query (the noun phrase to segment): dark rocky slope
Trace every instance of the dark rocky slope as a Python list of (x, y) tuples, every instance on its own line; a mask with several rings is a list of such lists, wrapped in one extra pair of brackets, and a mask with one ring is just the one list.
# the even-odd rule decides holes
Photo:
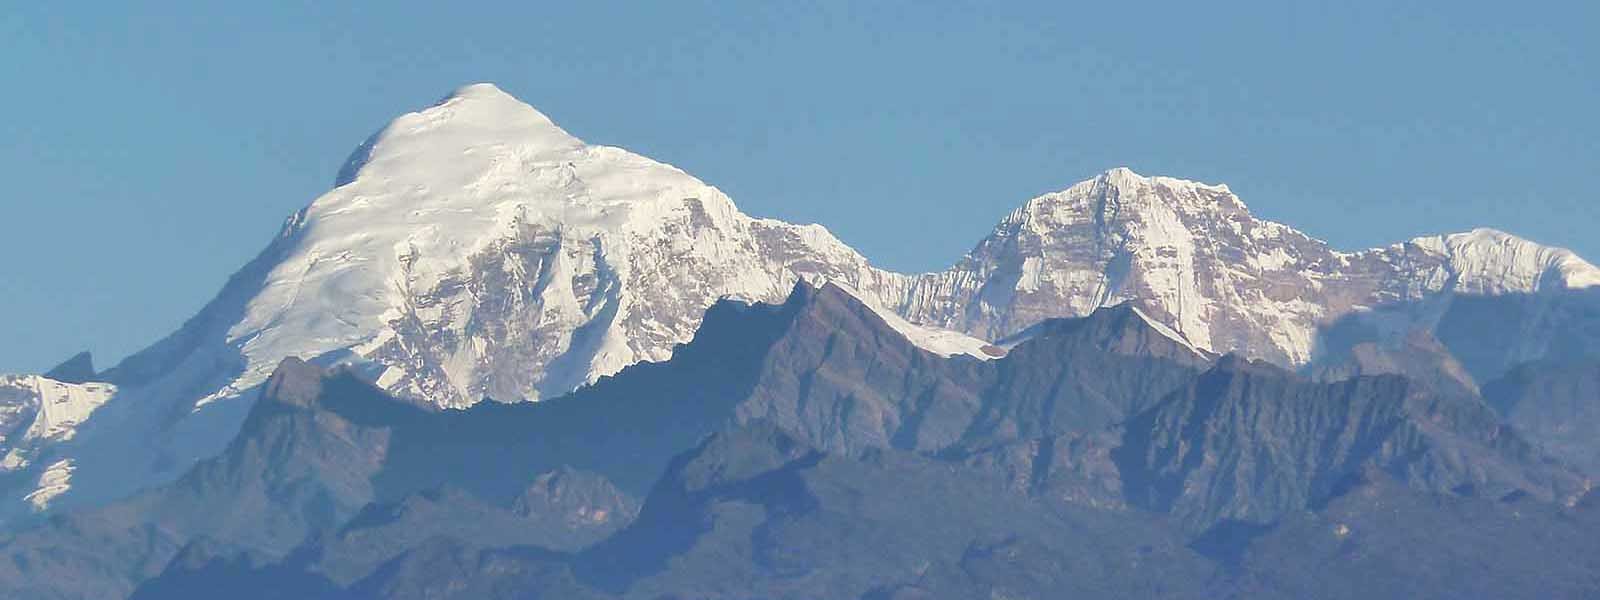
[[(1217, 364), (1157, 330), (1129, 307), (1042, 325), (998, 361), (942, 357), (919, 350), (841, 289), (800, 285), (782, 305), (720, 303), (710, 310), (698, 335), (668, 362), (638, 365), (567, 397), (539, 403), (438, 411), (401, 403), (353, 377), (286, 360), (225, 454), (198, 464), (179, 481), (102, 509), (67, 515), (0, 541), (0, 591), (17, 597), (64, 598), (161, 597), (256, 590), (315, 597), (749, 597), (1188, 597), (1294, 588), (1306, 579), (1268, 584), (1244, 577), (1259, 546), (1289, 524), (1327, 514), (1373, 470), (1399, 481), (1394, 492), (1420, 509), (1437, 502), (1467, 502), (1546, 520), (1575, 518), (1563, 504), (1587, 484), (1534, 450), (1477, 399), (1435, 394), (1394, 375), (1320, 384), (1271, 367), (1227, 357)], [(1391, 548), (1383, 560), (1407, 559)]]

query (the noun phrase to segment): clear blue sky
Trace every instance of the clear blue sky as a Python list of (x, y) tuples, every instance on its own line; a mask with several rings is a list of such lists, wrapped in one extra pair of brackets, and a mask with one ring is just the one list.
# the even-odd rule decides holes
[(42, 370), (79, 349), (92, 349), (103, 366), (173, 330), (267, 242), (284, 217), (324, 192), (349, 150), (395, 115), (427, 105), (465, 82), (494, 81), (588, 141), (622, 146), (679, 166), (724, 189), (751, 214), (824, 224), (880, 264), (903, 270), (937, 269), (953, 261), (1023, 200), (1122, 164), (1144, 173), (1227, 183), (1258, 212), (1350, 249), (1487, 224), (1600, 258), (1600, 117), (1600, 2), (1444, 2), (1294, 3), (1023, 2), (996, 9), (986, 3), (672, 3), (638, 6), (571, 0), (462, 7), (437, 2), (331, 3), (6, 3), (0, 14), (0, 372)]

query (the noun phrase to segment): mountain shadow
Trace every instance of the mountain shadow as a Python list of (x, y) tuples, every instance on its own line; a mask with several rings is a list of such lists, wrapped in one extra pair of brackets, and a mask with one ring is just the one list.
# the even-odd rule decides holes
[[(1477, 295), (1452, 294), (1419, 301), (1389, 303), (1350, 313), (1319, 329), (1315, 343), (1313, 368), (1337, 367), (1364, 345), (1389, 350), (1391, 355), (1414, 354), (1419, 344), (1406, 342), (1408, 337), (1426, 340), (1421, 345), (1436, 346), (1450, 357), (1432, 373), (1424, 376), (1421, 369), (1406, 369), (1403, 373), (1419, 380), (1462, 381), (1462, 370), (1477, 386), (1500, 378), (1520, 364), (1538, 361), (1566, 361), (1600, 357), (1600, 287), (1524, 294)], [(1420, 330), (1403, 329), (1405, 323), (1422, 323)]]

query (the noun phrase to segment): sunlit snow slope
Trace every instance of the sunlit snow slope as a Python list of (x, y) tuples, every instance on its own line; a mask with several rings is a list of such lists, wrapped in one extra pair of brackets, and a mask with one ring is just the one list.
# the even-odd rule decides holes
[(864, 259), (819, 226), (799, 226), (742, 215), (722, 192), (673, 167), (612, 147), (588, 145), (490, 84), (465, 87), (440, 104), (396, 120), (354, 155), (341, 184), (289, 221), (271, 264), (232, 319), (216, 319), (202, 336), (239, 356), (235, 378), (199, 402), (229, 397), (261, 382), (281, 358), (328, 356), (370, 364), (380, 385), (397, 393), (441, 406), (465, 406), (487, 397), (512, 401), (557, 395), (636, 361), (668, 359), (673, 344), (688, 340), (703, 309), (722, 295), (761, 301), (780, 299), (798, 276), (826, 277), (881, 290), (898, 278), (871, 270)]

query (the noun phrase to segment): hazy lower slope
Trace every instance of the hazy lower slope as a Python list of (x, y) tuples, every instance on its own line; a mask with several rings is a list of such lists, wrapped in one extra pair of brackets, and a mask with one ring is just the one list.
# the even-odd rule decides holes
[(1128, 306), (1041, 325), (997, 360), (924, 351), (848, 291), (800, 284), (782, 304), (717, 303), (691, 343), (678, 347), (671, 361), (636, 365), (569, 396), (542, 402), (443, 411), (400, 402), (346, 370), (330, 373), (294, 359), (281, 364), (230, 446), (172, 483), (101, 508), (73, 511), (0, 539), (0, 595), (36, 598), (109, 598), (200, 590), (277, 590), (309, 597), (517, 597), (538, 592), (654, 598), (665, 592), (714, 597), (917, 594), (950, 597), (990, 594), (1185, 597), (1233, 588), (1238, 562), (1259, 535), (1224, 544), (1235, 521), (1268, 533), (1282, 520), (1326, 510), (1372, 469), (1395, 474), (1408, 497), (1521, 502), (1559, 520), (1586, 484), (1497, 424), (1487, 406), (1429, 395), (1392, 376), (1323, 384), (1229, 357), (1217, 365)]

